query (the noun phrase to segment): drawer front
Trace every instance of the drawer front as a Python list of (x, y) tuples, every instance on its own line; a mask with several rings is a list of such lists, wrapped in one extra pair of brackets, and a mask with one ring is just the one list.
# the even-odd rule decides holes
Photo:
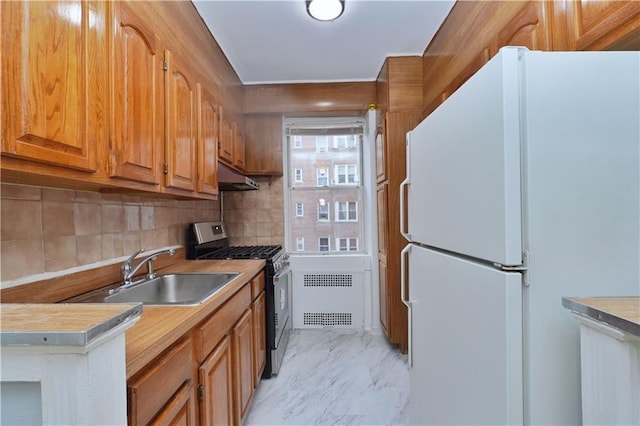
[(197, 357), (199, 363), (203, 362), (207, 356), (229, 331), (237, 320), (250, 305), (251, 301), (251, 285), (246, 285), (230, 299), (207, 320), (196, 328), (196, 339)]
[(132, 425), (146, 425), (163, 407), (182, 386), (186, 382), (193, 379), (194, 369), (192, 339), (185, 339), (177, 344), (167, 353), (152, 363), (152, 367), (143, 371), (141, 375), (130, 381), (128, 386), (130, 418), (128, 422)]

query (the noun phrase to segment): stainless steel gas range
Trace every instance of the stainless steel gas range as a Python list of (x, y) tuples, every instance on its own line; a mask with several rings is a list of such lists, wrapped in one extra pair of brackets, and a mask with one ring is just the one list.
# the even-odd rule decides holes
[(277, 374), (281, 365), (289, 338), (290, 316), (289, 298), (290, 286), (290, 273), (288, 256), (282, 247), (278, 245), (256, 246), (229, 246), (227, 233), (223, 222), (199, 222), (190, 225), (187, 246), (187, 259), (262, 259), (266, 261), (265, 270), (266, 340), (266, 365), (262, 377), (267, 378)]

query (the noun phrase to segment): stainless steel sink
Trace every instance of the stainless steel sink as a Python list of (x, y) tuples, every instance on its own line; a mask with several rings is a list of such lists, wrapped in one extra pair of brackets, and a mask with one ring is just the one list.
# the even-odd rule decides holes
[(128, 287), (103, 290), (99, 293), (94, 292), (89, 295), (72, 299), (68, 302), (94, 302), (115, 303), (138, 302), (149, 305), (196, 305), (204, 302), (240, 274), (236, 272), (229, 273), (177, 273), (161, 275), (153, 279), (134, 284)]

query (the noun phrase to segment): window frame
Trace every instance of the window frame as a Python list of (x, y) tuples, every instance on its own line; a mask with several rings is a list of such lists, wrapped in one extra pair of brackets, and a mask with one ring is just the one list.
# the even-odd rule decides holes
[(304, 252), (304, 237), (296, 237), (296, 251), (303, 252)]
[[(318, 200), (317, 207), (317, 221), (320, 222), (329, 222), (331, 221), (329, 203), (325, 201), (324, 204), (319, 201)], [(320, 217), (321, 213), (321, 207), (323, 208), (322, 210), (326, 210), (326, 219), (323, 219)]]
[[(359, 239), (356, 237), (336, 237), (336, 250), (339, 252), (359, 252)], [(346, 250), (342, 250), (341, 247), (340, 241), (345, 240), (347, 244), (346, 245)], [(355, 241), (355, 250), (351, 250), (351, 241)]]
[[(330, 181), (330, 177), (329, 168), (325, 167), (318, 167), (320, 168), (316, 168), (316, 186), (319, 187), (329, 187)], [(319, 182), (321, 178), (321, 172), (323, 170), (324, 170), (326, 175), (322, 177), (322, 178), (326, 180), (326, 184), (323, 185)]]
[(299, 168), (295, 168), (294, 171), (294, 182), (297, 183), (303, 183), (303, 176), (302, 174), (303, 170)]
[(316, 136), (316, 153), (328, 153), (329, 149), (328, 136), (322, 135), (318, 135), (320, 136)]
[[(335, 180), (334, 185), (342, 185), (355, 186), (360, 184), (360, 182), (357, 164), (334, 164), (334, 170)], [(344, 176), (345, 182), (340, 182), (340, 176)], [(339, 172), (341, 168), (345, 169), (343, 175)], [(353, 168), (353, 174), (349, 174), (349, 168)], [(353, 182), (349, 182), (349, 176), (353, 176)]]
[[(349, 222), (354, 223), (358, 222), (358, 201), (350, 201), (335, 201), (335, 222)], [(344, 204), (346, 203), (345, 207), (346, 219), (340, 219), (340, 204)], [(349, 217), (352, 210), (349, 208), (351, 203), (355, 203), (355, 217), (353, 220)]]
[[(323, 253), (325, 252), (330, 253), (331, 251), (331, 246), (330, 241), (331, 243), (331, 238), (327, 236), (323, 236), (325, 237), (318, 237), (318, 251)], [(323, 239), (326, 239), (327, 243), (326, 245), (327, 249), (326, 250), (322, 250), (323, 245), (321, 243)]]
[(304, 217), (304, 203), (302, 202), (296, 202), (296, 217)]

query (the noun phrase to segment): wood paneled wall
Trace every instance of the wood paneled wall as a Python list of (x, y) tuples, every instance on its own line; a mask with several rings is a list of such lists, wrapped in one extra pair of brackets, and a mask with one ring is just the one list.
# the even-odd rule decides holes
[(344, 114), (356, 111), (364, 113), (368, 108), (370, 104), (375, 102), (376, 96), (376, 89), (375, 82), (320, 83), (281, 84), (263, 85), (253, 85), (245, 86), (244, 95), (244, 113), (249, 114), (280, 113), (286, 114), (339, 112)]

